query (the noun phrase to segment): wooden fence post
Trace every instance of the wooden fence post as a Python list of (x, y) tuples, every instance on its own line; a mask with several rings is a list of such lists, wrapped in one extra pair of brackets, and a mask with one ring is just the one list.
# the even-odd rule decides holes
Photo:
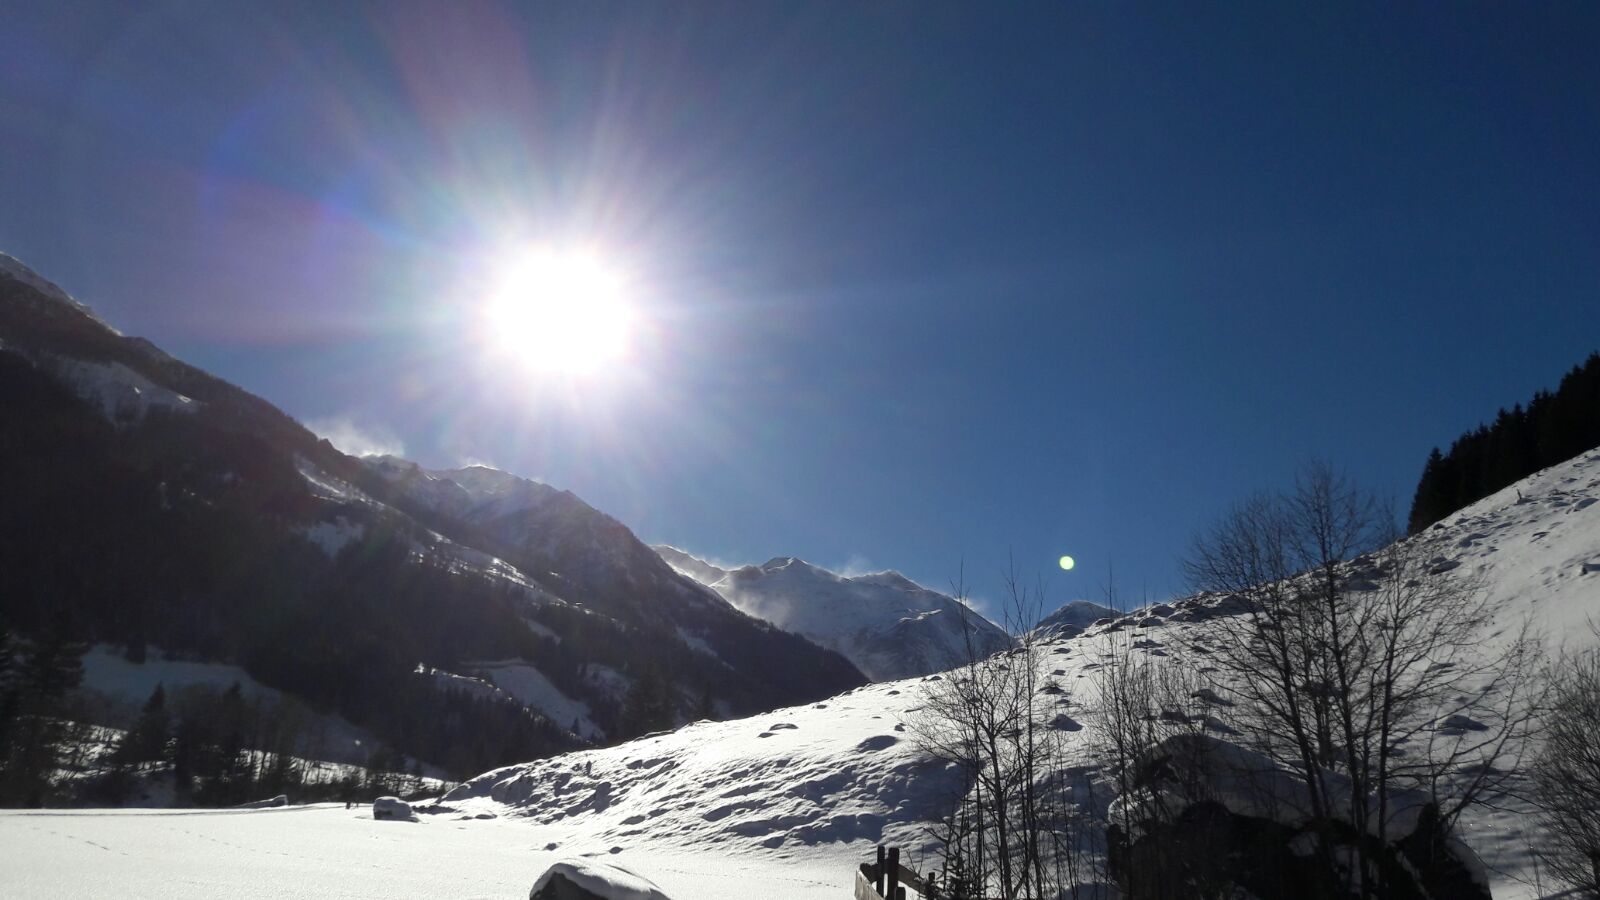
[(898, 900), (900, 877), (899, 873), (900, 861), (900, 852), (898, 847), (891, 847), (888, 851), (888, 861), (886, 866), (888, 874), (887, 892), (882, 895), (888, 900)]
[(874, 888), (881, 898), (884, 896), (886, 870), (885, 861), (885, 848), (881, 845), (877, 845), (877, 862), (874, 879)]

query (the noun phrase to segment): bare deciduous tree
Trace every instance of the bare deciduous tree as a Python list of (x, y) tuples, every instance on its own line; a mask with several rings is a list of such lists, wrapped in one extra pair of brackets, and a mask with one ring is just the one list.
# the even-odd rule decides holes
[(1437, 828), (1448, 833), (1462, 809), (1495, 791), (1528, 730), (1535, 643), (1524, 630), (1484, 653), (1493, 610), (1473, 579), (1421, 558), (1416, 543), (1390, 543), (1397, 535), (1386, 507), (1324, 464), (1313, 464), (1289, 493), (1259, 496), (1235, 508), (1197, 541), (1185, 568), (1197, 589), (1222, 593), (1238, 614), (1215, 618), (1203, 634), (1217, 686), (1237, 699), (1231, 720), (1257, 748), (1296, 772), (1304, 782), (1309, 819), (1323, 829), (1318, 852), (1357, 896), (1385, 896), (1384, 867), (1374, 864), (1367, 841), (1354, 840), (1355, 864), (1340, 865), (1333, 850), (1339, 822), (1385, 846), (1398, 813), (1415, 814), (1417, 792), (1424, 792)]
[[(967, 790), (938, 836), (944, 847), (946, 875), (979, 895), (1018, 898), (1076, 896), (1079, 883), (1089, 881), (1086, 847), (1091, 840), (1086, 817), (1074, 802), (1071, 781), (1083, 771), (1069, 760), (1070, 745), (1055, 724), (1066, 690), (1045, 673), (1044, 649), (1039, 639), (1025, 630), (1025, 625), (1037, 619), (1043, 591), (1021, 585), (1013, 573), (1007, 576), (1008, 595), (1007, 626), (1020, 636), (1014, 649), (985, 659), (969, 648), (967, 663), (930, 681), (927, 700), (909, 724), (916, 743), (928, 754), (957, 765)], [(956, 584), (956, 597), (964, 599), (962, 585)]]
[[(1554, 876), (1585, 896), (1600, 897), (1600, 739), (1600, 650), (1593, 649), (1561, 659), (1552, 667), (1550, 700), (1546, 716), (1545, 743), (1538, 757), (1533, 780), (1547, 839), (1539, 855)], [(1595, 636), (1600, 639), (1600, 628), (1595, 628)]]
[[(1116, 631), (1102, 638), (1102, 649), (1090, 677), (1090, 708), (1087, 749), (1117, 794), (1117, 805), (1107, 841), (1107, 874), (1129, 900), (1138, 896), (1135, 886), (1141, 879), (1136, 878), (1128, 842), (1133, 838), (1127, 829), (1135, 823), (1161, 820), (1171, 811), (1160, 809), (1158, 796), (1145, 790), (1143, 770), (1161, 746), (1174, 737), (1204, 734), (1208, 715), (1204, 695), (1191, 668), (1171, 658), (1150, 656), (1125, 634)], [(1171, 871), (1173, 883), (1195, 884), (1191, 873)], [(1185, 792), (1190, 797), (1204, 797), (1205, 785), (1191, 784)], [(1182, 860), (1174, 860), (1172, 870), (1182, 868)]]

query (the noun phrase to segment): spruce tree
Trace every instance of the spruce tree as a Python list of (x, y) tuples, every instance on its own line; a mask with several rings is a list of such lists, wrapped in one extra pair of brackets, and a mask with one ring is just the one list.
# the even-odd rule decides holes
[(166, 759), (168, 754), (169, 726), (164, 687), (159, 683), (145, 704), (137, 721), (127, 734), (118, 751), (119, 760), (132, 763), (158, 762)]
[(667, 730), (676, 725), (677, 712), (669, 682), (658, 667), (650, 664), (636, 674), (625, 698), (622, 713), (623, 728), (627, 732), (635, 735)]
[(1600, 352), (1565, 374), (1555, 392), (1537, 391), (1527, 406), (1500, 410), (1492, 424), (1483, 425), (1456, 438), (1447, 454), (1431, 453), (1416, 488), (1407, 529), (1413, 534), (1463, 507), (1493, 493), (1522, 478), (1600, 446)]
[(33, 642), (23, 661), (18, 677), (15, 717), (6, 760), (4, 778), (0, 783), (0, 801), (31, 807), (42, 806), (54, 785), (54, 774), (62, 758), (67, 730), (61, 717), (64, 698), (81, 682), (83, 672), (81, 657), (88, 647), (70, 636), (64, 622), (59, 622), (50, 631)]

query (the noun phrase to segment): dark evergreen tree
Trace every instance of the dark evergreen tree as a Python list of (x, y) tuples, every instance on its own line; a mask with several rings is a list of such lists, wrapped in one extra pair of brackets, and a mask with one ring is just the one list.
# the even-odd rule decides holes
[(1434, 449), (1426, 462), (1414, 496), (1407, 526), (1413, 534), (1450, 514), (1529, 475), (1600, 446), (1600, 352), (1565, 374), (1555, 392), (1537, 391), (1527, 406), (1517, 405), (1510, 410), (1500, 410), (1492, 424), (1483, 425), (1458, 437), (1445, 455)]
[(146, 702), (137, 721), (127, 733), (117, 750), (117, 758), (121, 761), (131, 763), (160, 762), (168, 759), (169, 721), (166, 706), (166, 694), (163, 686), (158, 684)]
[(16, 707), (3, 775), (0, 779), (0, 805), (42, 806), (53, 790), (55, 773), (64, 754), (68, 723), (63, 716), (63, 705), (68, 693), (79, 685), (82, 677), (82, 657), (88, 646), (73, 638), (65, 617), (59, 617), (54, 627), (33, 642), (22, 662), (18, 680)]
[(622, 714), (623, 725), (627, 732), (635, 735), (667, 730), (677, 726), (677, 711), (670, 682), (657, 667), (646, 665), (636, 674), (625, 698)]

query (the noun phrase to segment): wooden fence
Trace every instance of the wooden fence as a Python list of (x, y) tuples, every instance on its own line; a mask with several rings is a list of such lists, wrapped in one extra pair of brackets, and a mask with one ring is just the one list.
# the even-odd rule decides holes
[(876, 863), (862, 863), (856, 874), (854, 889), (854, 900), (906, 900), (906, 892), (908, 888), (927, 900), (938, 900), (932, 871), (925, 878), (900, 864), (900, 848), (888, 848), (878, 845)]

